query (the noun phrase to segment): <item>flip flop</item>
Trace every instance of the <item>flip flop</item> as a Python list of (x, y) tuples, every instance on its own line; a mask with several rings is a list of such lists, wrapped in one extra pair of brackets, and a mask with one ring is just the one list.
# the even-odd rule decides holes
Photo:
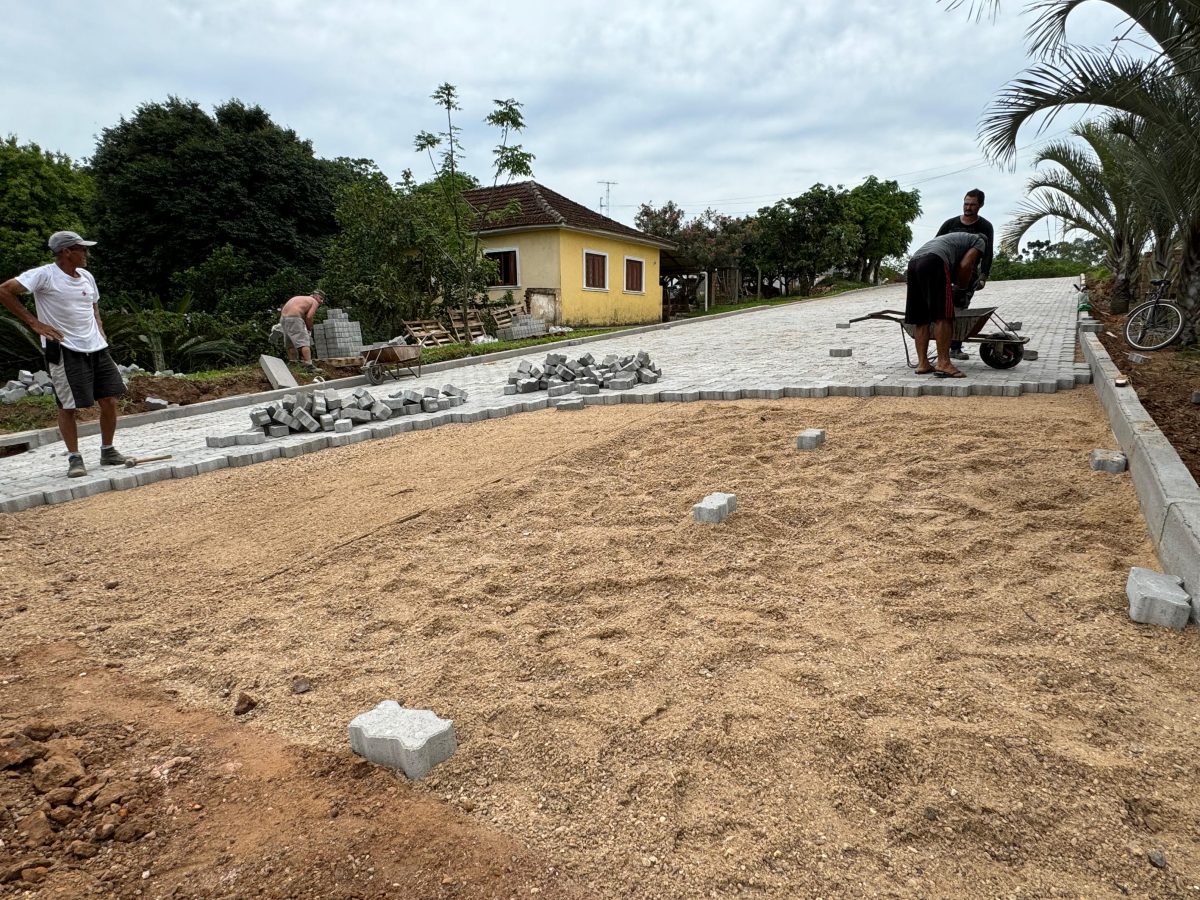
[(933, 373), (935, 377), (942, 378), (964, 378), (967, 376), (961, 371), (956, 369), (951, 372), (947, 372), (942, 370), (934, 369)]
[(914, 370), (914, 374), (919, 375), (927, 375), (935, 373), (936, 369), (932, 367), (928, 369), (924, 370), (918, 369)]

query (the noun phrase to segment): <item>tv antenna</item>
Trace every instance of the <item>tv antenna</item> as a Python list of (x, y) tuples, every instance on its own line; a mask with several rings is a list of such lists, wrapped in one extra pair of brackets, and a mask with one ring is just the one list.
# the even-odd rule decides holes
[(605, 195), (600, 201), (600, 211), (605, 214), (611, 214), (611, 187), (619, 183), (612, 181), (602, 181), (596, 182), (605, 186)]

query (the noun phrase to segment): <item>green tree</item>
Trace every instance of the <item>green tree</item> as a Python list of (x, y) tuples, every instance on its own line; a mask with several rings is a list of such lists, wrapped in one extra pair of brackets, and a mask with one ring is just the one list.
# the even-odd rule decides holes
[(685, 211), (673, 202), (669, 201), (661, 207), (655, 207), (651, 204), (645, 203), (641, 204), (635, 218), (635, 227), (641, 231), (671, 241), (677, 240), (683, 228)]
[(848, 192), (843, 188), (817, 184), (798, 197), (779, 201), (772, 206), (760, 209), (758, 213), (757, 263), (773, 277), (782, 277), (790, 285), (794, 280), (803, 296), (810, 295), (818, 278), (836, 267), (845, 265), (855, 260), (863, 241), (862, 231), (853, 220)]
[[(46, 240), (52, 232), (71, 229), (88, 235), (86, 215), (91, 205), (94, 187), (91, 177), (64, 154), (44, 150), (34, 143), (19, 144), (15, 136), (10, 136), (0, 143), (0, 278), (4, 280), (50, 260)], [(39, 337), (0, 307), (0, 365), (13, 370), (38, 364), (41, 350)]]
[(912, 222), (921, 214), (920, 191), (902, 191), (896, 181), (880, 181), (876, 176), (869, 176), (863, 183), (849, 191), (850, 218), (858, 227), (862, 236), (856, 259), (856, 281), (878, 284), (880, 268), (885, 257), (903, 255), (912, 239)]
[[(445, 303), (459, 306), (465, 319), (468, 315), (470, 301), (486, 291), (489, 278), (495, 274), (495, 264), (482, 255), (480, 226), (494, 224), (519, 211), (510, 206), (500, 207), (489, 201), (480, 208), (473, 208), (463, 197), (463, 191), (474, 185), (473, 180), (462, 172), (463, 149), (460, 138), (461, 128), (454, 122), (454, 113), (461, 111), (456, 86), (443, 82), (430, 97), (445, 113), (445, 130), (435, 133), (421, 130), (414, 140), (415, 150), (428, 154), (434, 175), (426, 190), (417, 192), (425, 202), (414, 207), (423, 219), (423, 236), (439, 248), (439, 271), (437, 279)], [(493, 111), (484, 118), (485, 123), (499, 131), (499, 142), (492, 151), (492, 188), (532, 175), (533, 155), (510, 141), (525, 128), (520, 102), (510, 98), (494, 101)]]
[(92, 203), (94, 188), (92, 178), (66, 155), (41, 149), (36, 143), (18, 144), (16, 136), (10, 136), (0, 143), (0, 224), (0, 281), (50, 260), (46, 242), (51, 233), (61, 230), (88, 231), (85, 217)]
[(364, 333), (384, 340), (401, 333), (403, 320), (426, 318), (437, 301), (444, 259), (436, 187), (416, 185), (408, 171), (395, 186), (373, 165), (364, 177), (344, 186), (339, 193), (336, 215), (340, 228), (330, 244), (324, 263), (323, 287), (355, 309), (355, 316), (363, 323)]
[[(1052, 115), (1072, 105), (1099, 106), (1131, 116), (1138, 152), (1130, 176), (1134, 186), (1169, 223), (1181, 252), (1179, 298), (1186, 307), (1200, 306), (1200, 142), (1195, 140), (1200, 128), (1200, 5), (1196, 0), (1114, 0), (1107, 4), (1128, 17), (1129, 25), (1114, 49), (1078, 47), (1066, 41), (1067, 18), (1086, 0), (1047, 0), (1034, 5), (1038, 13), (1030, 32), (1034, 63), (996, 95), (984, 117), (981, 136), (985, 147), (995, 159), (1011, 162), (1015, 155), (1019, 132), (1026, 123), (1042, 114)], [(1154, 44), (1151, 56), (1126, 54), (1119, 42), (1138, 31), (1131, 41)]]
[[(103, 130), (90, 165), (96, 181), (96, 222), (110, 289), (178, 297), (185, 287), (175, 279), (178, 273), (203, 268), (214, 254), (225, 256), (214, 264), (226, 266), (230, 252), (245, 262), (241, 287), (291, 267), (310, 280), (316, 278), (325, 243), (335, 230), (333, 192), (353, 174), (343, 162), (315, 158), (310, 143), (275, 123), (263, 109), (230, 99), (209, 115), (197, 103), (172, 97), (167, 102), (142, 104), (131, 118)], [(213, 312), (211, 294), (196, 306), (202, 311)]]
[[(1062, 222), (1066, 233), (1079, 232), (1092, 236), (1104, 249), (1104, 264), (1113, 274), (1112, 308), (1114, 312), (1127, 312), (1143, 250), (1152, 233), (1152, 213), (1134, 186), (1133, 171), (1138, 163), (1139, 152), (1128, 137), (1113, 128), (1111, 120), (1076, 124), (1071, 133), (1082, 145), (1071, 140), (1054, 141), (1039, 150), (1034, 165), (1049, 163), (1055, 166), (1028, 180), (1027, 197), (1001, 235), (1001, 248), (1012, 254), (1029, 230), (1045, 219), (1056, 218)], [(1046, 242), (1045, 254), (1058, 256), (1062, 251)]]

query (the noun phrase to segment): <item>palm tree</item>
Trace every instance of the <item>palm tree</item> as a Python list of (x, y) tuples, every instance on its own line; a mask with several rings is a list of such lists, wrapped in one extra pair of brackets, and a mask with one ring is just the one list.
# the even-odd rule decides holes
[(1129, 135), (1117, 129), (1114, 116), (1102, 121), (1076, 124), (1070, 131), (1087, 145), (1088, 150), (1069, 140), (1051, 142), (1040, 150), (1033, 164), (1052, 163), (1060, 168), (1040, 172), (1027, 183), (1028, 195), (1014, 220), (1002, 231), (1001, 248), (1013, 254), (1022, 238), (1038, 222), (1051, 217), (1062, 220), (1066, 232), (1081, 231), (1098, 239), (1105, 251), (1105, 264), (1114, 274), (1115, 282), (1110, 304), (1113, 312), (1126, 313), (1134, 289), (1142, 251), (1152, 231), (1150, 215), (1133, 185), (1132, 172), (1141, 159)]
[(1099, 106), (1127, 114), (1132, 145), (1139, 150), (1130, 176), (1132, 185), (1168, 224), (1182, 252), (1179, 279), (1179, 298), (1186, 307), (1200, 307), (1200, 143), (1195, 136), (1200, 133), (1200, 0), (1108, 0), (1108, 4), (1126, 15), (1135, 29), (1158, 47), (1151, 57), (1132, 57), (1118, 47), (1112, 51), (1074, 46), (1066, 43), (1066, 23), (1071, 12), (1087, 0), (1039, 0), (1037, 18), (1029, 31), (1032, 52), (1038, 61), (1009, 83), (993, 100), (981, 126), (981, 139), (987, 151), (996, 161), (1011, 162), (1015, 154), (1019, 129), (1040, 113), (1049, 113), (1049, 118), (1071, 105)]

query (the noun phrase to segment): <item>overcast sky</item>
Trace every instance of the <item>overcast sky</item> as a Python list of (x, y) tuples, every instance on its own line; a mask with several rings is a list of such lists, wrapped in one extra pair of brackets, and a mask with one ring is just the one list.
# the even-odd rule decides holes
[[(742, 215), (820, 183), (853, 186), (871, 174), (920, 189), (924, 211), (914, 228), (915, 244), (931, 237), (942, 220), (961, 211), (961, 195), (972, 186), (987, 191), (985, 214), (1000, 230), (1022, 197), (1031, 151), (1023, 152), (1013, 173), (986, 164), (977, 143), (977, 124), (991, 96), (1026, 64), (1024, 0), (1005, 0), (999, 17), (981, 22), (936, 0), (807, 0), (791, 5), (763, 0), (489, 0), (343, 0), (108, 0), (104, 3), (4, 0), (6, 57), (0, 101), (0, 131), (82, 159), (90, 155), (100, 132), (146, 103), (178, 95), (209, 108), (232, 97), (265, 108), (276, 121), (311, 141), (318, 156), (371, 158), (394, 180), (408, 167), (422, 180), (430, 174), (429, 162), (412, 152), (413, 135), (444, 124), (428, 95), (443, 81), (459, 86), (469, 170), (488, 184), (492, 134), (481, 123), (495, 97), (522, 102), (527, 128), (520, 141), (534, 155), (534, 179), (594, 209), (611, 180), (611, 216), (631, 225), (639, 203), (675, 201), (692, 217), (707, 208)], [(1123, 29), (1112, 8), (1096, 0), (1073, 14), (1068, 35), (1076, 42), (1107, 46)], [(1056, 119), (1047, 134), (1060, 137), (1077, 116)], [(1020, 143), (1035, 150), (1040, 138), (1027, 130)]]

